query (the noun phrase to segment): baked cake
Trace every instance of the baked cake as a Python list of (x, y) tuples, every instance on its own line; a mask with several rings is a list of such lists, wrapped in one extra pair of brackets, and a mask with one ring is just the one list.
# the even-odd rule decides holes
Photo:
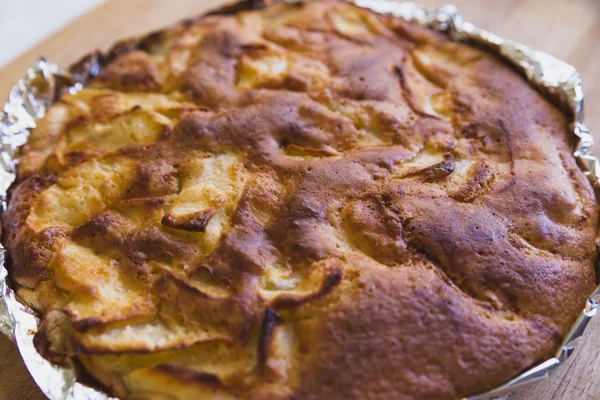
[(34, 342), (42, 355), (55, 363), (75, 363), (112, 396), (135, 399), (452, 399), (492, 389), (554, 354), (594, 287), (598, 209), (592, 188), (574, 160), (567, 118), (529, 85), (525, 78), (492, 53), (450, 41), (441, 34), (341, 2), (316, 1), (243, 11), (230, 8), (221, 13), (193, 19), (152, 35), (120, 43), (103, 57), (100, 71), (80, 93), (63, 95), (31, 133), (3, 223), (11, 276), (20, 297), (44, 317)]

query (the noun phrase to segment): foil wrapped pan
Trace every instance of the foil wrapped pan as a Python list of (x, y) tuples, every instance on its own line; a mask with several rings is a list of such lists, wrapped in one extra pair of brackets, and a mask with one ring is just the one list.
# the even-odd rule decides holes
[[(388, 0), (346, 0), (356, 5), (383, 14), (390, 14), (444, 33), (452, 40), (476, 44), (498, 54), (521, 71), (531, 83), (569, 116), (573, 133), (578, 138), (573, 153), (581, 169), (587, 176), (595, 189), (600, 189), (600, 162), (591, 152), (593, 137), (583, 123), (583, 95), (581, 79), (574, 67), (547, 54), (505, 39), (477, 27), (464, 19), (454, 6), (444, 6), (437, 8), (424, 8), (415, 4)], [(37, 120), (43, 117), (47, 108), (64, 92), (74, 93), (82, 89), (89, 78), (99, 72), (101, 65), (95, 57), (88, 57), (85, 73), (64, 70), (41, 57), (12, 90), (0, 114), (0, 198), (2, 209), (6, 208), (7, 192), (16, 178), (16, 166), (19, 160), (19, 148), (26, 142), (30, 128), (35, 128)], [(5, 251), (0, 243), (0, 331), (15, 342), (31, 375), (44, 394), (52, 400), (113, 400), (108, 395), (77, 381), (74, 369), (55, 366), (40, 356), (33, 345), (33, 338), (40, 322), (34, 311), (20, 301), (11, 287), (5, 263)], [(596, 315), (600, 298), (600, 284), (590, 295), (583, 310), (553, 357), (531, 368), (504, 384), (485, 393), (477, 394), (461, 400), (505, 400), (508, 394), (532, 385), (546, 378), (571, 355), (592, 317)], [(247, 0), (234, 6), (226, 7), (222, 11), (263, 7), (278, 2), (296, 2), (301, 0)]]

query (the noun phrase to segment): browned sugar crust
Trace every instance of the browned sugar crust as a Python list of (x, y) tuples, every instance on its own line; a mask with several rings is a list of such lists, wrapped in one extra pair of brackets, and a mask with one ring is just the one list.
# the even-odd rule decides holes
[(595, 285), (594, 262), (598, 211), (592, 189), (572, 158), (567, 120), (518, 74), (495, 56), (402, 21), (330, 0), (274, 7), (265, 10), (197, 18), (151, 36), (115, 45), (99, 75), (80, 93), (62, 96), (30, 134), (7, 213), (3, 216), (4, 238), (12, 263), (10, 272), (22, 298), (45, 316), (36, 343), (41, 353), (57, 363), (75, 357), (112, 395), (135, 399), (453, 399), (491, 389), (553, 354)]

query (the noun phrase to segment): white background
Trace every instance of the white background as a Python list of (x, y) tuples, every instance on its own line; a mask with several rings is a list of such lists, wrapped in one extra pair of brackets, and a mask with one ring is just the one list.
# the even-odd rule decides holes
[(0, 67), (4, 65), (58, 30), (69, 22), (92, 8), (104, 0), (0, 0)]

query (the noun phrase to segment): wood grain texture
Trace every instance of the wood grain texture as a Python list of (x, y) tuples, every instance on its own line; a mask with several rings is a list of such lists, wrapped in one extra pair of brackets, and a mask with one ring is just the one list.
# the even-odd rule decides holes
[[(506, 37), (550, 53), (575, 65), (582, 75), (586, 97), (586, 124), (600, 143), (600, 0), (454, 0), (456, 4), (467, 19), (484, 28)], [(199, 14), (224, 2), (219, 0), (109, 0), (80, 18), (0, 70), (0, 98), (5, 98), (9, 90), (39, 54), (43, 55), (55, 62), (65, 66), (75, 61), (88, 51), (95, 49), (105, 49), (116, 40), (132, 35), (141, 34), (184, 18)], [(600, 335), (600, 317), (591, 323), (574, 356), (549, 379), (530, 389), (511, 396), (511, 400), (545, 400), (600, 399), (600, 356), (600, 348), (594, 340)], [(27, 372), (14, 345), (5, 338), (0, 336), (0, 400), (40, 400), (45, 398), (36, 387)], [(450, 2), (450, 0), (419, 0), (425, 5), (438, 5)], [(600, 145), (596, 144), (595, 151), (600, 154)]]

